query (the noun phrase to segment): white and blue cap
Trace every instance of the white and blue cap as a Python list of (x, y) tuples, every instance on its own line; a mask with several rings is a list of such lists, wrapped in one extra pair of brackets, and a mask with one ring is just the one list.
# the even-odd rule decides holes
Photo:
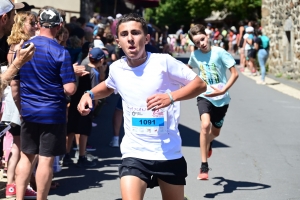
[(47, 8), (42, 11), (39, 17), (39, 22), (42, 27), (48, 28), (52, 28), (59, 25), (63, 22), (62, 18), (57, 10), (53, 8)]
[(13, 9), (20, 9), (24, 7), (24, 4), (22, 3), (13, 3), (9, 0), (0, 0), (0, 16), (1, 16), (9, 12)]

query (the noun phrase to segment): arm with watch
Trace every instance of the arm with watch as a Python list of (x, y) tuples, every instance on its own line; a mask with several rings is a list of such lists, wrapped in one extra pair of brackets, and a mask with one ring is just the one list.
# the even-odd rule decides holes
[(105, 83), (105, 81), (103, 81), (95, 87), (90, 90), (86, 91), (83, 95), (79, 103), (77, 108), (81, 115), (85, 116), (88, 115), (93, 107), (92, 101), (95, 100), (102, 99), (110, 95), (115, 91), (112, 89), (107, 87)]

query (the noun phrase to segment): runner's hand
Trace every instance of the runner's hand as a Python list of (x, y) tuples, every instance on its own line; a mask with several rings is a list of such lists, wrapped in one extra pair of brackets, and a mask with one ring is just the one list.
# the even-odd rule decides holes
[(84, 116), (88, 115), (91, 111), (93, 107), (92, 103), (92, 99), (90, 97), (88, 93), (85, 93), (82, 97), (77, 107), (78, 110), (81, 115)]
[(213, 97), (225, 94), (225, 91), (221, 90), (220, 90), (217, 88), (213, 86), (209, 86), (207, 87), (211, 87), (213, 90), (214, 91), (208, 94), (204, 94), (204, 96), (209, 97)]
[(148, 110), (152, 110), (154, 111), (159, 109), (162, 108), (169, 106), (171, 103), (171, 101), (168, 95), (169, 94), (155, 94), (147, 98), (147, 108)]

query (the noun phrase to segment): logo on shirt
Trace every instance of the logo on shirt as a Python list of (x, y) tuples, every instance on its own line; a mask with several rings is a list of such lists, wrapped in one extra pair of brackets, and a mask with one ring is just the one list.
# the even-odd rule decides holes
[(160, 117), (164, 115), (163, 109), (159, 109), (154, 111), (153, 112), (152, 116), (155, 117)]
[(133, 110), (132, 115), (133, 116), (138, 116), (143, 114), (140, 112), (134, 112)]
[(215, 64), (214, 63), (210, 64), (205, 62), (202, 62), (199, 67), (200, 71), (200, 75), (203, 80), (209, 85), (220, 83), (220, 80), (217, 68)]

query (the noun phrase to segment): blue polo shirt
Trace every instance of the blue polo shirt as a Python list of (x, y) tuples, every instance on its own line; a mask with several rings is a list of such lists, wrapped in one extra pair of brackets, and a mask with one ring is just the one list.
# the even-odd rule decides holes
[(66, 49), (60, 45), (55, 40), (42, 36), (38, 36), (26, 42), (33, 42), (36, 48), (35, 54), (31, 60), (23, 65), (19, 72), (19, 76), (15, 78), (20, 80), (21, 113), (22, 117), (25, 122), (31, 122), (47, 124), (61, 124), (66, 123), (66, 102), (63, 85), (72, 82), (76, 82), (76, 79), (72, 64), (70, 55)]

